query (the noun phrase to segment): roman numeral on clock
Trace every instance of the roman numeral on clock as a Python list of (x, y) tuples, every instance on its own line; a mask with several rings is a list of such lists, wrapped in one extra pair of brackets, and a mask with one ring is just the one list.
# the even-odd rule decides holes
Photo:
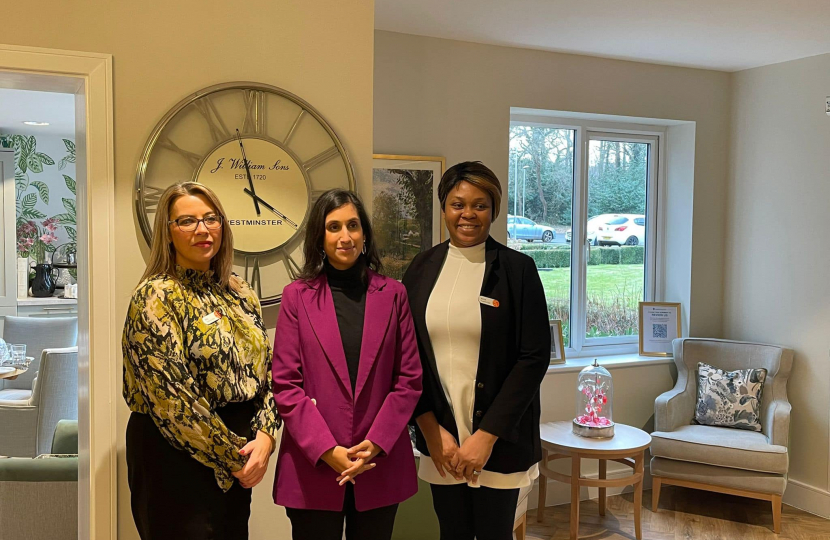
[(321, 165), (340, 154), (336, 146), (333, 146), (302, 163), (302, 165), (308, 172)]
[(145, 211), (149, 213), (156, 213), (161, 196), (165, 190), (163, 189), (149, 185), (145, 185), (139, 192)]
[(157, 145), (163, 148), (167, 149), (176, 153), (185, 159), (195, 170), (202, 161), (202, 156), (194, 152), (182, 149), (167, 137), (158, 139)]
[(301, 272), (301, 269), (298, 263), (284, 250), (282, 250), (283, 261), (286, 267), (286, 269), (292, 281), (297, 279)]
[(260, 270), (259, 257), (255, 256), (245, 256), (245, 279), (256, 293), (258, 298), (262, 299), (261, 285)]
[(259, 134), (265, 132), (265, 101), (263, 92), (254, 90), (248, 90), (243, 94), (246, 111), (242, 129), (243, 133), (252, 133)]
[(207, 97), (197, 101), (194, 104), (196, 108), (203, 116), (208, 126), (213, 141), (217, 143), (229, 139), (231, 134), (218, 112), (212, 100)]

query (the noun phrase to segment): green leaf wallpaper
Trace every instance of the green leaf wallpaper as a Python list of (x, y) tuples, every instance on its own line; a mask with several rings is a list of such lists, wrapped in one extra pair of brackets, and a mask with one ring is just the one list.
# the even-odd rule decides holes
[(77, 233), (75, 165), (76, 157), (74, 140), (51, 136), (28, 136), (12, 134), (0, 135), (0, 147), (13, 148), (15, 157), (15, 173), (17, 220), (17, 251), (19, 257), (29, 257), (37, 262), (49, 262), (51, 255), (59, 245), (76, 242)]

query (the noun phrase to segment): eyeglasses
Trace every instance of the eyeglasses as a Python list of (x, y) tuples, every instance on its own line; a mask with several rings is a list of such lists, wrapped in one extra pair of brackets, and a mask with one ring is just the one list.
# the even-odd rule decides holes
[(196, 231), (200, 222), (203, 223), (208, 230), (213, 230), (221, 228), (223, 223), (223, 217), (219, 215), (212, 215), (199, 219), (193, 217), (187, 216), (168, 221), (168, 225), (175, 223), (181, 232), (192, 232)]

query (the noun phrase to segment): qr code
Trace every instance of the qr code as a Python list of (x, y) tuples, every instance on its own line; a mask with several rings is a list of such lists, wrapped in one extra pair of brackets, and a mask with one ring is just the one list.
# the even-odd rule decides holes
[(652, 329), (653, 327), (653, 338), (667, 338), (667, 324), (653, 324)]

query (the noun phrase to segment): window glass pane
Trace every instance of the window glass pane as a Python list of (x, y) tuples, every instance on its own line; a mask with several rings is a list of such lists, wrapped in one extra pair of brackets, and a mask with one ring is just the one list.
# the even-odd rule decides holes
[(648, 174), (649, 144), (592, 139), (589, 143), (588, 215), (603, 217), (588, 224), (588, 237), (592, 244), (586, 271), (587, 310), (586, 338), (632, 335), (637, 335), (638, 303), (644, 299), (644, 283), (646, 232), (645, 228), (646, 192)]
[(565, 345), (570, 345), (571, 251), (569, 233), (571, 229), (574, 175), (574, 130), (515, 125), (510, 129), (510, 164), (507, 194), (510, 216), (520, 216), (528, 219), (517, 218), (514, 223), (508, 216), (508, 246), (526, 253), (534, 259), (544, 287), (550, 319), (562, 319)]

